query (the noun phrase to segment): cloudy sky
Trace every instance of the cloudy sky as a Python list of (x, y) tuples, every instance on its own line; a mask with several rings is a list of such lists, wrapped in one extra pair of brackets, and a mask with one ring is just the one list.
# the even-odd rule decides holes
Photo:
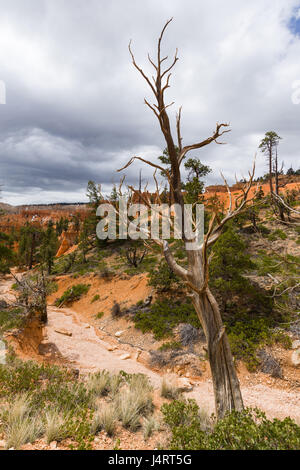
[[(220, 181), (220, 169), (232, 183), (234, 172), (239, 176), (247, 173), (260, 140), (266, 131), (275, 130), (283, 139), (280, 145), (280, 156), (286, 167), (300, 167), (300, 104), (294, 104), (300, 100), (300, 0), (253, 0), (249, 2), (238, 0), (85, 0), (0, 0), (0, 79), (6, 84), (6, 105), (0, 104), (0, 181), (2, 185), (2, 201), (14, 204), (69, 201), (84, 201), (87, 182), (91, 179), (102, 184), (105, 192), (119, 180), (118, 168), (126, 163), (131, 156), (138, 155), (155, 160), (165, 146), (153, 114), (143, 103), (144, 97), (152, 98), (145, 83), (131, 64), (127, 46), (131, 38), (137, 61), (148, 71), (147, 52), (154, 54), (156, 39), (166, 19), (174, 17), (165, 37), (164, 50), (169, 55), (178, 46), (180, 59), (176, 66), (166, 98), (176, 103), (169, 111), (173, 123), (177, 108), (183, 104), (182, 124), (184, 143), (193, 143), (211, 135), (217, 121), (230, 122), (232, 132), (226, 135), (226, 146), (212, 144), (194, 154), (214, 169), (207, 182), (213, 184)], [(136, 183), (140, 165), (136, 164), (126, 172), (128, 183)], [(257, 155), (257, 175), (266, 172), (265, 157)], [(151, 180), (151, 171), (143, 166), (143, 178)]]

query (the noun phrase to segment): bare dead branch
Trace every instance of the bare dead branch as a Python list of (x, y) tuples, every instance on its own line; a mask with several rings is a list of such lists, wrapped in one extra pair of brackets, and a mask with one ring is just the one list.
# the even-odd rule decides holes
[(181, 128), (181, 118), (182, 106), (181, 108), (180, 106), (179, 111), (176, 117), (176, 123), (177, 133), (177, 137), (179, 152), (180, 154), (182, 151), (182, 145)]
[[(189, 145), (184, 147), (180, 153), (178, 159), (180, 164), (184, 158), (187, 153), (192, 150), (198, 149), (210, 144), (210, 143), (214, 142), (220, 137), (226, 133), (230, 132), (231, 130), (225, 128), (229, 127), (229, 124), (225, 123), (219, 124), (217, 123), (215, 132), (212, 136), (198, 143)], [(223, 131), (221, 130), (224, 126), (225, 129)]]
[(182, 267), (176, 262), (174, 257), (166, 240), (163, 243), (163, 249), (165, 258), (170, 268), (176, 274), (181, 278), (185, 280), (187, 280), (187, 270)]
[(300, 211), (294, 209), (286, 204), (284, 200), (277, 194), (273, 192), (273, 197), (279, 201), (285, 208), (292, 212), (298, 214), (296, 215), (300, 215)]

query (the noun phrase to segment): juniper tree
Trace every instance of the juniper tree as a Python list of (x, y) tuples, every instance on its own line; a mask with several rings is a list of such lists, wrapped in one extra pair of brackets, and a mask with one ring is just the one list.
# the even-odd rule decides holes
[[(188, 237), (184, 232), (182, 238), (185, 246), (188, 266), (184, 267), (177, 262), (166, 240), (162, 244), (165, 258), (169, 266), (177, 276), (185, 282), (190, 291), (191, 298), (207, 340), (208, 357), (212, 375), (217, 415), (219, 419), (232, 410), (241, 410), (243, 406), (239, 383), (235, 369), (227, 335), (224, 328), (218, 304), (209, 287), (209, 262), (208, 250), (218, 240), (226, 223), (238, 214), (245, 206), (254, 176), (254, 167), (252, 172), (249, 176), (249, 180), (242, 188), (242, 194), (233, 201), (229, 187), (226, 182), (230, 201), (228, 210), (225, 216), (221, 219), (213, 215), (202, 245), (190, 250), (190, 243), (196, 242), (195, 237)], [(229, 132), (228, 124), (223, 123), (217, 124), (214, 132), (209, 138), (184, 146), (181, 131), (181, 108), (178, 112), (176, 123), (176, 130), (177, 141), (175, 145), (168, 112), (169, 104), (165, 103), (165, 92), (170, 86), (171, 70), (178, 61), (177, 50), (174, 58), (170, 65), (165, 65), (168, 58), (161, 55), (161, 44), (166, 29), (171, 20), (165, 24), (158, 41), (156, 62), (148, 55), (149, 62), (153, 66), (155, 76), (152, 81), (136, 62), (130, 43), (129, 49), (134, 66), (146, 81), (156, 99), (154, 105), (145, 99), (145, 103), (151, 110), (158, 120), (160, 128), (166, 143), (170, 166), (166, 173), (175, 203), (181, 207), (182, 219), (182, 226), (185, 227), (184, 193), (182, 189), (181, 170), (181, 165), (186, 156), (190, 151), (202, 148), (212, 143), (219, 143), (218, 139), (227, 132)], [(162, 166), (138, 156), (134, 156), (120, 171), (126, 169), (135, 160), (139, 160), (161, 171), (166, 171)], [(145, 197), (142, 202), (147, 203)]]

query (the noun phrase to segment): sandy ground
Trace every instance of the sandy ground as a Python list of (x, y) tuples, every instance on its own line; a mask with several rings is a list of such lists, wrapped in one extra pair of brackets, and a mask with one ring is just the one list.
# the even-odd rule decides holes
[[(87, 319), (82, 317), (79, 312), (69, 308), (57, 308), (49, 305), (48, 314), (48, 324), (45, 329), (45, 338), (41, 347), (44, 349), (45, 358), (55, 357), (79, 370), (81, 374), (106, 369), (112, 372), (123, 370), (129, 373), (142, 373), (147, 375), (155, 388), (159, 388), (162, 380), (162, 375), (150, 369), (146, 364), (145, 351), (138, 357), (136, 349), (118, 342), (118, 338), (109, 336), (103, 331), (87, 322)], [(258, 407), (265, 411), (269, 417), (283, 418), (289, 416), (293, 418), (300, 423), (300, 392), (296, 390), (283, 390), (261, 384), (256, 384), (252, 386), (242, 386), (242, 392), (244, 400), (246, 406)], [(193, 381), (194, 389), (185, 396), (196, 399), (200, 407), (210, 412), (214, 411), (213, 389), (211, 379), (204, 379), (197, 382)], [(0, 282), (0, 298), (7, 300), (13, 300), (10, 291), (12, 281), (7, 279)], [(121, 358), (123, 354), (130, 354), (130, 358), (123, 360)], [(112, 350), (112, 346), (117, 349)]]

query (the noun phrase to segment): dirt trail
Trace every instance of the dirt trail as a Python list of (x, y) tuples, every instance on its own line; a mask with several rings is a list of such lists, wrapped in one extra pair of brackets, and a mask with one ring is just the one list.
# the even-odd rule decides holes
[[(136, 351), (119, 343), (115, 351), (109, 351), (111, 344), (110, 338), (81, 319), (80, 314), (68, 308), (57, 308), (49, 305), (48, 312), (48, 324), (45, 329), (45, 337), (43, 347), (50, 346), (52, 351), (56, 352), (64, 361), (83, 373), (106, 369), (112, 372), (123, 370), (129, 373), (142, 373), (147, 375), (155, 388), (159, 388), (163, 377), (149, 368), (135, 358)], [(245, 406), (258, 407), (265, 411), (269, 417), (283, 418), (289, 415), (300, 423), (300, 392), (282, 390), (262, 385), (256, 385), (249, 387), (241, 387)], [(198, 404), (209, 412), (214, 412), (213, 384), (209, 381), (195, 383), (193, 391), (185, 395), (189, 398), (195, 398)], [(0, 282), (0, 299), (11, 300), (13, 296), (10, 292), (12, 281), (5, 279)], [(123, 360), (119, 357), (130, 352), (131, 358)], [(114, 338), (115, 344), (118, 339)]]
[[(67, 308), (58, 308), (51, 306), (48, 309), (48, 324), (45, 330), (46, 334), (46, 338), (45, 342), (55, 345), (61, 356), (64, 358), (83, 373), (106, 369), (112, 372), (116, 372), (123, 370), (128, 373), (142, 373), (148, 375), (151, 381), (155, 387), (159, 387), (161, 380), (160, 376), (132, 358), (124, 360), (119, 357), (129, 352), (125, 349), (121, 343), (116, 351), (107, 351), (111, 347), (110, 343), (100, 339), (94, 327), (82, 321), (77, 313)], [(59, 330), (67, 333), (72, 336), (60, 333)]]

